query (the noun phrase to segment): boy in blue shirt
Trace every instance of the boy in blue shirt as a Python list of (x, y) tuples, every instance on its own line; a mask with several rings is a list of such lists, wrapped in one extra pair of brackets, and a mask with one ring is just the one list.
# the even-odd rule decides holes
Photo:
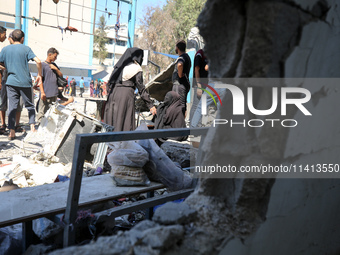
[(3, 48), (0, 54), (0, 65), (3, 65), (7, 69), (8, 75), (6, 83), (7, 95), (9, 100), (9, 104), (8, 127), (10, 131), (9, 140), (15, 139), (15, 117), (19, 102), (20, 96), (23, 98), (25, 106), (28, 110), (30, 127), (33, 132), (35, 131), (35, 109), (34, 104), (32, 101), (32, 82), (28, 66), (28, 60), (35, 60), (38, 70), (37, 80), (38, 85), (42, 83), (42, 77), (41, 79), (42, 69), (41, 62), (32, 51), (30, 47), (23, 45), (24, 37), (24, 32), (18, 29), (13, 31), (12, 39), (14, 43)]
[(84, 79), (82, 76), (80, 82), (79, 80), (80, 93), (80, 97), (84, 97), (81, 95), (83, 95), (84, 91)]

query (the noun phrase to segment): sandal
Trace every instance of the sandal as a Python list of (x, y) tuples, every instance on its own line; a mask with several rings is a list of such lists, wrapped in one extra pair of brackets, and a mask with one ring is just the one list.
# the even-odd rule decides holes
[(11, 141), (17, 138), (16, 136), (12, 137), (8, 136), (8, 140)]
[(25, 130), (20, 126), (15, 126), (15, 132), (20, 132), (18, 133), (25, 132)]
[(5, 131), (7, 126), (5, 125), (7, 124), (3, 124), (0, 126), (0, 130), (4, 130)]

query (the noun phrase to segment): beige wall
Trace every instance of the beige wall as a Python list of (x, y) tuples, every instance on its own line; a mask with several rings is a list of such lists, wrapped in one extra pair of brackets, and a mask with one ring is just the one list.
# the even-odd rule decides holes
[[(28, 31), (26, 35), (28, 44), (36, 55), (42, 60), (46, 59), (47, 50), (51, 47), (55, 47), (60, 53), (56, 62), (57, 64), (64, 63), (68, 63), (80, 65), (89, 65), (90, 42), (91, 38), (90, 33), (92, 33), (92, 24), (85, 22), (91, 22), (91, 9), (81, 7), (73, 4), (83, 5), (90, 8), (92, 4), (92, 0), (72, 0), (71, 13), (71, 17), (82, 21), (70, 20), (70, 26), (77, 28), (79, 32), (72, 32), (72, 35), (69, 31), (61, 33), (61, 30), (57, 28), (58, 25), (64, 28), (67, 26), (68, 22), (68, 3), (59, 1), (57, 5), (51, 0), (42, 0), (42, 4), (41, 25), (37, 24), (37, 27), (32, 20), (28, 20)], [(0, 0), (1, 11), (0, 12), (14, 14), (15, 12), (15, 0)], [(29, 0), (29, 14), (26, 16), (38, 18), (39, 20), (40, 0)], [(10, 22), (15, 23), (15, 18), (7, 15), (0, 14), (0, 21)], [(79, 73), (80, 72), (74, 69), (70, 69), (67, 71)], [(8, 40), (2, 45), (3, 47), (9, 44)], [(87, 70), (81, 71), (81, 73), (87, 75)], [(9, 29), (7, 35), (13, 30)], [(46, 13), (50, 13), (54, 15), (44, 14)], [(58, 12), (58, 19), (56, 15)]]

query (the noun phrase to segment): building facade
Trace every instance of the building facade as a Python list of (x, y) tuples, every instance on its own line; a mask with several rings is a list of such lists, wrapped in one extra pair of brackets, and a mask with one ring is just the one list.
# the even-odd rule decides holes
[[(25, 32), (25, 40), (24, 44), (32, 48), (33, 52), (43, 61), (47, 58), (47, 50), (52, 47), (56, 48), (60, 52), (56, 62), (65, 77), (74, 78), (78, 81), (83, 76), (87, 87), (90, 81), (92, 73), (96, 68), (92, 66), (93, 50), (93, 30), (94, 8), (95, 0), (73, 0), (70, 6), (68, 1), (57, 1), (56, 5), (53, 0), (10, 0), (0, 0), (1, 11), (0, 12), (0, 24), (8, 29), (7, 35), (16, 28), (19, 28)], [(30, 65), (30, 70), (34, 76), (37, 71), (33, 61)], [(1, 45), (3, 47), (9, 44), (8, 39)], [(74, 27), (78, 32), (71, 31)], [(22, 18), (17, 19), (21, 14)]]

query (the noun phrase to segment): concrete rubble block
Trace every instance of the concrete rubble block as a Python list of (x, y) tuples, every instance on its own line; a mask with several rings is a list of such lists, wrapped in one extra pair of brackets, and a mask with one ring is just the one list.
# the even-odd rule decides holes
[(159, 250), (154, 249), (153, 250), (151, 246), (146, 246), (138, 245), (140, 246), (135, 246), (133, 249), (134, 255), (159, 255), (163, 253)]
[(157, 227), (160, 225), (155, 222), (150, 220), (147, 220), (147, 219), (139, 223), (134, 227), (133, 228), (134, 231), (142, 231), (140, 232), (147, 230), (151, 228)]
[(56, 235), (61, 233), (63, 231), (63, 227), (60, 226), (48, 219), (44, 218), (40, 218), (36, 220), (33, 220), (33, 230), (38, 237), (42, 240), (46, 240)]
[(9, 255), (17, 255), (21, 254), (22, 240), (22, 224), (16, 224), (14, 225), (1, 228), (0, 229), (0, 254)]
[(143, 232), (144, 235), (142, 239), (142, 242), (150, 246), (154, 249), (167, 249), (172, 246), (174, 245), (183, 238), (184, 234), (184, 227), (180, 225), (172, 225), (170, 226), (161, 226), (153, 228), (150, 229)]
[(195, 160), (197, 152), (197, 149), (191, 148), (189, 144), (181, 142), (171, 141), (167, 141), (161, 145), (161, 148), (172, 161), (177, 162), (182, 166), (180, 167), (187, 167), (189, 166), (191, 161)]
[(114, 236), (104, 237), (99, 237), (96, 242), (92, 242), (86, 245), (80, 246), (75, 246), (57, 250), (48, 254), (53, 255), (82, 255), (105, 254), (116, 255), (127, 254), (131, 254), (133, 248), (129, 238), (128, 233), (118, 232), (118, 234)]
[(39, 255), (46, 254), (51, 251), (53, 246), (51, 245), (47, 246), (43, 244), (40, 244), (36, 245), (30, 245), (23, 255)]
[(154, 215), (152, 219), (157, 222), (161, 224), (167, 225), (174, 224), (183, 224), (188, 223), (195, 219), (197, 213), (195, 210), (191, 209), (189, 205), (185, 203), (179, 203), (167, 202), (167, 203), (163, 205), (156, 210)]

